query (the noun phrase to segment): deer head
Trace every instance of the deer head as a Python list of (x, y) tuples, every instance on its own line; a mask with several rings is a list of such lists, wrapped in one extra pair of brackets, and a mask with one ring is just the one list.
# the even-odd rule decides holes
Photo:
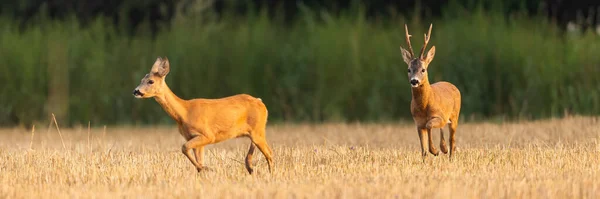
[(148, 98), (160, 95), (166, 86), (165, 77), (169, 73), (170, 69), (170, 65), (167, 57), (164, 58), (158, 57), (152, 67), (151, 71), (142, 78), (141, 83), (137, 86), (133, 92), (133, 95), (137, 98)]
[(411, 85), (414, 88), (421, 86), (423, 83), (428, 82), (427, 69), (429, 64), (432, 60), (435, 54), (435, 46), (432, 47), (426, 55), (424, 55), (425, 50), (429, 41), (431, 35), (432, 25), (430, 25), (429, 30), (427, 34), (425, 34), (425, 41), (420, 53), (420, 57), (415, 57), (411, 44), (410, 39), (411, 35), (409, 33), (407, 27), (405, 23), (405, 31), (406, 41), (410, 52), (401, 47), (402, 54), (404, 62), (408, 64), (408, 78)]

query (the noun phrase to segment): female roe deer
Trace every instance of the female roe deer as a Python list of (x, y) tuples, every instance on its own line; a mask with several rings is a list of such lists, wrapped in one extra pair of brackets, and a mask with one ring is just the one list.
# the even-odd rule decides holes
[[(179, 98), (170, 90), (165, 81), (166, 76), (170, 70), (170, 65), (168, 59), (158, 57), (149, 73), (141, 81), (140, 85), (133, 91), (133, 95), (137, 98), (148, 98), (153, 97), (158, 102), (171, 118), (176, 121), (180, 133), (187, 141), (182, 147), (182, 151), (196, 168), (198, 172), (207, 168), (203, 164), (203, 150), (205, 145), (216, 143), (233, 138), (245, 136), (251, 139), (250, 147), (245, 160), (246, 168), (251, 175), (253, 171), (251, 161), (256, 145), (263, 154), (267, 160), (270, 172), (272, 172), (273, 163), (272, 158), (272, 151), (268, 145), (265, 136), (265, 131), (267, 120), (268, 111), (260, 98), (256, 98), (249, 95), (243, 94), (217, 99), (200, 99), (184, 100)], [(192, 148), (195, 153), (195, 160), (192, 156)]]
[[(421, 50), (419, 57), (415, 57), (410, 41), (410, 37), (407, 26), (405, 26), (406, 41), (410, 52), (401, 47), (402, 54), (404, 62), (408, 64), (408, 78), (412, 87), (411, 112), (414, 121), (416, 125), (421, 145), (423, 162), (427, 154), (425, 145), (429, 144), (429, 152), (436, 156), (438, 152), (433, 145), (432, 136), (432, 128), (440, 128), (440, 147), (443, 153), (447, 153), (448, 151), (443, 135), (443, 128), (446, 124), (450, 124), (450, 150), (449, 159), (452, 160), (452, 156), (456, 149), (455, 142), (455, 135), (458, 122), (461, 103), (461, 94), (457, 87), (450, 83), (441, 81), (430, 85), (427, 73), (427, 69), (435, 54), (435, 45), (430, 49), (426, 56), (423, 56), (431, 35), (432, 23), (427, 34), (425, 34), (425, 42)], [(428, 136), (428, 144), (427, 142), (425, 136)]]

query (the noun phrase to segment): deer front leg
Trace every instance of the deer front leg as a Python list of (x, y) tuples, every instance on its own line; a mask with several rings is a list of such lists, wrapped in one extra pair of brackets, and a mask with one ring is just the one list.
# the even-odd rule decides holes
[(432, 129), (435, 128), (443, 128), (444, 124), (442, 119), (439, 117), (433, 117), (433, 118), (429, 120), (426, 124), (427, 134), (428, 132), (429, 147), (429, 151), (435, 156), (437, 156), (439, 153), (435, 147), (435, 146), (433, 143), (432, 137), (433, 137)]
[(204, 166), (204, 146), (202, 146), (194, 149), (196, 161), (202, 168), (206, 169), (207, 167)]
[(428, 138), (429, 152), (435, 156), (437, 156), (439, 153), (435, 147), (432, 139), (433, 135), (432, 129), (427, 129)]
[(202, 148), (206, 145), (211, 143), (211, 140), (207, 138), (204, 136), (200, 135), (193, 138), (186, 142), (182, 147), (182, 153), (191, 161), (193, 165), (197, 168), (198, 172), (202, 171), (205, 168), (193, 157), (192, 156), (192, 149)]
[(442, 119), (443, 118), (437, 117), (433, 117), (433, 118), (429, 120), (426, 124), (426, 128), (428, 129), (439, 128), (443, 128), (445, 124)]
[(418, 133), (421, 145), (422, 153), (421, 153), (423, 161), (424, 164), (425, 160), (427, 153), (426, 148), (427, 142), (425, 137), (427, 132), (427, 130), (423, 128), (419, 128), (418, 131)]
[(443, 128), (440, 128), (440, 145), (441, 151), (445, 154), (449, 153), (448, 152), (448, 149), (445, 141), (444, 136)]

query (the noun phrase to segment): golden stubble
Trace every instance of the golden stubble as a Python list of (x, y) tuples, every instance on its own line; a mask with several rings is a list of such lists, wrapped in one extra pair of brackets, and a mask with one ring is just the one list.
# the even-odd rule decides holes
[(418, 149), (419, 145), (413, 124), (325, 124), (319, 125), (297, 124), (268, 125), (267, 131), (276, 157), (275, 171), (270, 174), (262, 153), (255, 155), (255, 175), (249, 175), (243, 166), (247, 137), (207, 146), (205, 164), (214, 170), (198, 173), (181, 153), (180, 146), (184, 141), (178, 133), (176, 127), (112, 127), (91, 129), (89, 145), (87, 124), (70, 129), (60, 128), (67, 149), (65, 150), (55, 129), (49, 132), (37, 126), (32, 143), (30, 129), (0, 129), (0, 198), (73, 198), (88, 197), (109, 198), (120, 197), (185, 198), (195, 197), (214, 198), (404, 198), (424, 197), (443, 198), (449, 197), (460, 198), (594, 198), (600, 197), (600, 135), (598, 118), (572, 117), (573, 118), (503, 124), (481, 123), (465, 123), (459, 126), (458, 151), (454, 162), (448, 162), (448, 155), (431, 156), (423, 163)]

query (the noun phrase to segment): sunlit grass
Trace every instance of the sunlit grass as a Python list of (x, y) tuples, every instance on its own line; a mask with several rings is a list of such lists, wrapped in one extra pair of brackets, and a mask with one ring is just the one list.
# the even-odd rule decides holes
[[(150, 197), (171, 198), (175, 197), (238, 198), (330, 198), (334, 197), (355, 198), (411, 198), (415, 197), (452, 198), (597, 198), (600, 194), (600, 147), (598, 129), (599, 119), (576, 117), (567, 119), (505, 124), (459, 124), (457, 136), (459, 150), (455, 162), (449, 162), (447, 154), (436, 157), (429, 155), (423, 164), (418, 152), (418, 138), (412, 124), (339, 124), (305, 125), (280, 124), (268, 127), (267, 138), (275, 153), (275, 171), (269, 174), (264, 157), (257, 152), (255, 163), (255, 175), (248, 175), (242, 163), (249, 140), (242, 138), (208, 146), (204, 163), (213, 170), (199, 174), (180, 151), (183, 140), (174, 127), (127, 128), (123, 127), (91, 128), (90, 134), (84, 126), (61, 130), (66, 146), (64, 150), (56, 130), (47, 131), (46, 127), (37, 127), (32, 140), (30, 131), (22, 129), (0, 129), (0, 197), (18, 198), (43, 197), (98, 197), (103, 198), (126, 197)], [(439, 134), (435, 133), (436, 145)]]

